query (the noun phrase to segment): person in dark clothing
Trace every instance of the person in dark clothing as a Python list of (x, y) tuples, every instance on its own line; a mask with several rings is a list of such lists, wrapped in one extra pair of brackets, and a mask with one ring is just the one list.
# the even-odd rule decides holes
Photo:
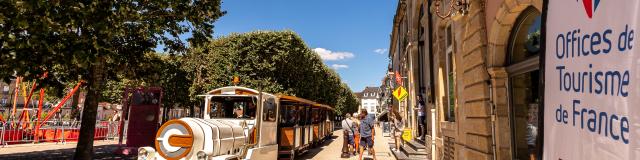
[(426, 130), (425, 125), (425, 103), (422, 97), (420, 95), (416, 97), (418, 101), (417, 106), (418, 107), (414, 108), (416, 111), (418, 119), (418, 135), (419, 139), (423, 140), (425, 131)]

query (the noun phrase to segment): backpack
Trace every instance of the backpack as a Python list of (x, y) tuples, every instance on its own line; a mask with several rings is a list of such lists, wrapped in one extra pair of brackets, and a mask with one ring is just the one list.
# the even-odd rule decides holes
[(349, 124), (347, 120), (348, 119), (342, 120), (346, 123), (344, 124), (347, 124), (348, 128), (352, 131), (351, 134), (352, 132), (355, 136), (355, 131), (353, 129)]

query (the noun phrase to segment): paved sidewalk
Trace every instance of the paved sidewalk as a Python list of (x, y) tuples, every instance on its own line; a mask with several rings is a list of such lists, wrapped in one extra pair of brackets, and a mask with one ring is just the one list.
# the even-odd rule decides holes
[[(0, 149), (0, 160), (25, 159), (33, 160), (50, 159), (71, 159), (75, 150), (76, 143), (59, 144), (51, 143), (47, 143), (45, 144), (32, 144), (10, 145)], [(308, 159), (317, 160), (335, 160), (339, 159), (346, 160), (356, 160), (358, 156), (353, 156), (349, 158), (340, 158), (343, 140), (342, 130), (334, 131), (333, 138), (328, 140), (322, 145), (312, 149), (306, 153), (295, 159), (304, 160)], [(118, 147), (117, 145), (117, 141), (94, 141), (95, 159), (135, 159), (135, 154), (131, 156), (126, 156), (113, 154)], [(376, 134), (374, 146), (378, 160), (395, 160), (389, 148), (389, 143), (390, 137), (386, 137), (382, 136), (381, 128), (376, 127)], [(372, 159), (372, 156), (365, 153), (362, 159)]]
[[(71, 159), (75, 151), (76, 143), (57, 144), (55, 143), (43, 143), (39, 144), (29, 144), (9, 145), (0, 148), (0, 160), (14, 160), (26, 159), (30, 160), (53, 159)], [(94, 141), (94, 149), (95, 159), (135, 159), (135, 154), (130, 156), (126, 156), (113, 154), (116, 149), (118, 149), (117, 141)]]
[[(337, 159), (350, 160), (355, 160), (359, 157), (357, 155), (349, 158), (341, 158), (340, 156), (342, 152), (343, 137), (342, 130), (336, 130), (333, 135), (334, 138), (326, 142), (323, 145), (313, 149), (295, 159), (304, 160), (308, 159), (317, 160), (333, 160)], [(376, 152), (376, 158), (379, 160), (396, 160), (390, 151), (388, 142), (390, 137), (386, 137), (382, 136), (382, 129), (376, 126), (376, 134), (375, 139), (374, 148)], [(372, 155), (363, 154), (363, 159), (372, 159)]]

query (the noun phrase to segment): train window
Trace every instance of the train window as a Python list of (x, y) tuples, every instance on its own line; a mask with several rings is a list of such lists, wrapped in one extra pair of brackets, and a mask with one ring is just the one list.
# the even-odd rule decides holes
[(305, 106), (306, 116), (306, 123), (304, 123), (308, 125), (311, 124), (313, 121), (312, 109), (309, 106), (308, 108), (306, 107)]
[(300, 114), (298, 114), (300, 121), (298, 121), (299, 125), (301, 125), (302, 126), (307, 124), (308, 118), (307, 107), (303, 106), (298, 106), (298, 113)]
[(256, 98), (252, 97), (212, 97), (211, 101), (211, 105), (210, 114), (211, 118), (231, 118), (250, 119), (254, 119), (256, 115)]
[(289, 109), (288, 120), (288, 125), (289, 123), (292, 127), (297, 121), (298, 123), (299, 118), (298, 111), (295, 107), (291, 106), (289, 106), (288, 109)]
[(325, 110), (323, 110), (322, 115), (321, 121), (323, 121), (327, 120), (327, 111)]
[(276, 120), (276, 108), (275, 99), (273, 98), (268, 98), (263, 104), (263, 120), (266, 121), (272, 122)]
[(281, 107), (282, 109), (280, 113), (281, 113), (281, 118), (280, 123), (281, 123), (283, 127), (291, 127), (295, 125), (298, 119), (298, 113), (295, 106), (292, 106), (289, 105)]
[(318, 123), (320, 118), (319, 117), (319, 109), (313, 109), (312, 111), (312, 115), (313, 123)]

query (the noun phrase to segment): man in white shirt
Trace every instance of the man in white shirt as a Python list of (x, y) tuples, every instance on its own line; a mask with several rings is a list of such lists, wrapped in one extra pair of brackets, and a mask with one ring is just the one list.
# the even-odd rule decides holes
[(348, 112), (345, 116), (346, 117), (342, 122), (342, 127), (344, 131), (344, 136), (346, 136), (346, 138), (348, 146), (348, 153), (352, 154), (352, 150), (356, 151), (355, 150), (354, 131), (355, 133), (354, 127), (355, 127), (354, 123), (351, 119), (351, 116)]

